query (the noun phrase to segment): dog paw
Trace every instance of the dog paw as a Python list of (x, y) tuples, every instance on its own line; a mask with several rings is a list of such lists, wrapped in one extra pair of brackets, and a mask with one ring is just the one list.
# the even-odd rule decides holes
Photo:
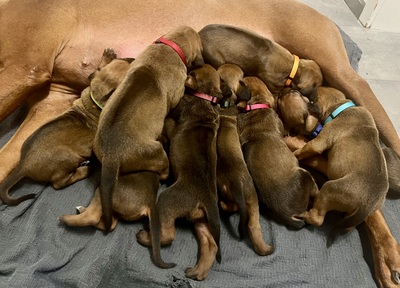
[(275, 251), (274, 250), (273, 246), (269, 245), (265, 243), (263, 243), (256, 246), (257, 245), (254, 245), (254, 249), (257, 254), (261, 256), (266, 256), (271, 254)]
[(106, 48), (103, 53), (103, 57), (107, 57), (108, 58), (111, 60), (112, 59), (116, 59), (117, 57), (117, 55), (112, 48)]
[(204, 280), (207, 276), (208, 274), (208, 270), (205, 271), (205, 270), (200, 269), (196, 266), (192, 268), (187, 268), (185, 272), (186, 277), (196, 280), (200, 281)]
[(396, 287), (400, 287), (400, 247), (398, 244), (396, 248), (391, 245), (387, 245), (387, 247), (382, 244), (380, 248), (375, 256), (376, 260), (374, 264), (375, 266), (375, 276), (379, 287), (389, 287), (387, 288)]
[(151, 241), (150, 232), (142, 229), (136, 234), (137, 242), (141, 245), (148, 247), (151, 247)]
[(78, 214), (82, 214), (86, 209), (86, 207), (82, 206), (77, 206), (76, 209)]

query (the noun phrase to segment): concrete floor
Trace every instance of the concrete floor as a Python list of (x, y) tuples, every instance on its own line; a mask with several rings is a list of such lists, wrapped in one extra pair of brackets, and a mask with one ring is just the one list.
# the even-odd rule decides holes
[(355, 41), (362, 51), (362, 56), (358, 68), (358, 72), (369, 84), (388, 114), (400, 136), (400, 38), (400, 33), (396, 33), (364, 28), (350, 10), (344, 0), (299, 0), (312, 7), (332, 20), (347, 34)]

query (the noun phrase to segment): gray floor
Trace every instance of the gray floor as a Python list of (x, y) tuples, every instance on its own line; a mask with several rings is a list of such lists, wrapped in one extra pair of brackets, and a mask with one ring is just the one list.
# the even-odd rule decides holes
[(343, 29), (358, 45), (363, 52), (358, 71), (361, 76), (366, 79), (385, 109), (394, 124), (399, 135), (400, 133), (400, 37), (400, 33), (395, 33), (365, 28), (361, 25), (343, 0), (299, 0), (312, 7), (328, 17)]

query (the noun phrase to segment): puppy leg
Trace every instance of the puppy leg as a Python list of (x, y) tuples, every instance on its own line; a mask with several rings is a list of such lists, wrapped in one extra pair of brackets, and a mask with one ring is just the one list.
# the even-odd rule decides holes
[(187, 268), (185, 272), (187, 277), (190, 278), (195, 279), (200, 281), (206, 278), (210, 269), (215, 259), (218, 249), (217, 245), (214, 239), (211, 234), (207, 223), (203, 222), (195, 222), (195, 230), (198, 238), (199, 244), (200, 256), (198, 261), (195, 267), (191, 268)]
[[(105, 230), (104, 224), (101, 220), (102, 214), (102, 209), (100, 197), (100, 193), (99, 188), (97, 188), (91, 201), (87, 208), (79, 207), (78, 210), (81, 214), (75, 215), (69, 214), (63, 215), (58, 219), (69, 226), (95, 226), (101, 230)], [(117, 224), (117, 220), (113, 216), (112, 225), (110, 231), (111, 231), (115, 228)]]
[(72, 174), (64, 175), (62, 176), (66, 176), (52, 183), (53, 188), (55, 189), (59, 189), (63, 188), (83, 179), (87, 178), (90, 174), (91, 168), (90, 166), (79, 166)]
[(374, 263), (375, 277), (379, 287), (399, 287), (400, 283), (400, 246), (390, 231), (389, 227), (388, 227), (383, 214), (381, 210), (377, 210), (366, 218), (365, 222), (370, 240)]
[(263, 239), (262, 233), (259, 216), (259, 208), (258, 199), (257, 195), (246, 198), (246, 202), (248, 213), (248, 232), (255, 251), (258, 255), (263, 256), (270, 255), (274, 250), (272, 246), (265, 243)]
[(24, 142), (35, 130), (48, 121), (56, 117), (71, 107), (72, 103), (77, 97), (77, 95), (69, 94), (65, 94), (57, 92), (51, 92), (47, 95), (48, 91), (45, 90), (32, 96), (32, 97), (29, 101), (29, 110), (25, 119), (13, 137), (4, 145), (0, 151), (0, 184), (16, 166), (20, 158), (20, 151)]
[(327, 143), (323, 140), (323, 137), (319, 138), (316, 138), (312, 140), (307, 143), (301, 148), (295, 151), (294, 154), (296, 156), (298, 160), (302, 160), (313, 157), (313, 156), (320, 155), (326, 150), (329, 148)]

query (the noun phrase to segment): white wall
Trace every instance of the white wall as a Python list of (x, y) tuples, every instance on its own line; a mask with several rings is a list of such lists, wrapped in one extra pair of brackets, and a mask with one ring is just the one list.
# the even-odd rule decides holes
[(400, 11), (400, 0), (385, 0), (380, 7), (376, 7), (379, 9), (372, 23), (371, 28), (395, 32), (400, 32), (400, 19), (399, 15)]

